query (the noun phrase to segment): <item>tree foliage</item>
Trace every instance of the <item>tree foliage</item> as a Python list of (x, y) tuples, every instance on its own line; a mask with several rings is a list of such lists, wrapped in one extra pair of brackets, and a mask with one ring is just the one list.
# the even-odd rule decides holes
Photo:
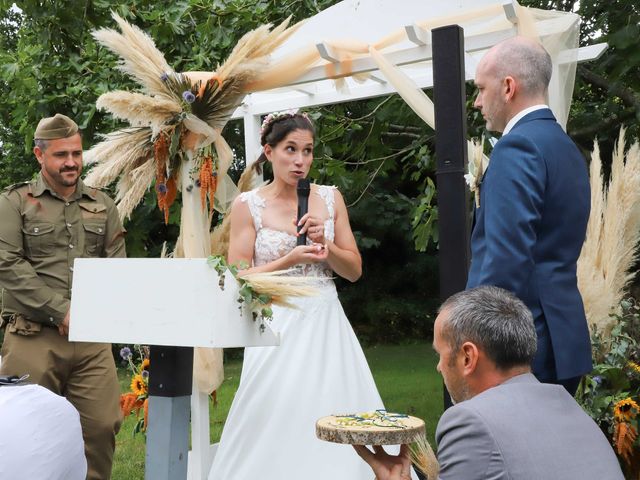
[(595, 138), (603, 145), (603, 153), (610, 156), (621, 125), (628, 125), (629, 138), (640, 138), (640, 50), (637, 45), (640, 34), (640, 5), (637, 1), (621, 0), (613, 0), (608, 2), (565, 0), (530, 0), (521, 2), (524, 5), (540, 8), (574, 12), (580, 15), (582, 19), (580, 32), (581, 46), (605, 42), (609, 45), (603, 56), (596, 61), (579, 64), (577, 70), (575, 91), (567, 129), (574, 141), (586, 152), (591, 151)]
[[(84, 131), (85, 148), (96, 142), (97, 134), (109, 132), (117, 125), (109, 116), (95, 110), (95, 101), (101, 93), (118, 88), (129, 89), (136, 87), (116, 69), (116, 57), (95, 43), (90, 33), (94, 29), (115, 26), (109, 15), (112, 9), (150, 34), (175, 70), (214, 70), (245, 32), (266, 22), (279, 22), (290, 15), (295, 21), (307, 18), (337, 2), (330, 0), (184, 0), (160, 3), (142, 0), (117, 3), (105, 0), (78, 2), (59, 0), (17, 2), (19, 9), (12, 8), (12, 0), (0, 0), (0, 188), (34, 175), (37, 165), (31, 152), (33, 132), (39, 119), (59, 111), (74, 117)], [(437, 298), (437, 264), (433, 256), (437, 248), (438, 228), (437, 193), (435, 183), (434, 134), (397, 95), (318, 108), (310, 111), (318, 126), (313, 176), (318, 182), (338, 185), (346, 198), (356, 237), (364, 258), (365, 280), (344, 291), (356, 300), (350, 313), (367, 337), (376, 340), (389, 335), (388, 326), (397, 320), (397, 327), (424, 336), (425, 313)], [(558, 0), (522, 0), (522, 5), (577, 12), (583, 17), (581, 45), (607, 41), (610, 47), (599, 60), (579, 65), (574, 98), (567, 131), (585, 152), (591, 150), (594, 138), (600, 140), (605, 158), (622, 123), (629, 125), (631, 136), (639, 136), (640, 96), (639, 8), (635, 0), (615, 0), (611, 2)], [(168, 226), (164, 226), (152, 195), (148, 195), (126, 226), (128, 230), (127, 248), (131, 256), (158, 256), (162, 241), (175, 241), (179, 213), (175, 204)], [(244, 162), (243, 130), (241, 122), (230, 122), (224, 133), (236, 155), (233, 172), (236, 176)], [(480, 136), (484, 127), (481, 115), (471, 107), (475, 90), (472, 84), (467, 85), (468, 135)], [(403, 300), (395, 304), (385, 299), (390, 291)], [(365, 298), (372, 312), (357, 308)], [(373, 311), (381, 312), (375, 322)], [(416, 278), (423, 283), (416, 289)]]

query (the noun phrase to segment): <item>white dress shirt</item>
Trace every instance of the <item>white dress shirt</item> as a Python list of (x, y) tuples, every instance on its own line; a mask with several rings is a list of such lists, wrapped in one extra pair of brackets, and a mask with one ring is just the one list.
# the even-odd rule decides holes
[(538, 104), (540, 105), (535, 105), (527, 108), (521, 111), (511, 118), (505, 127), (504, 132), (503, 130), (502, 136), (508, 134), (510, 130), (514, 127), (516, 123), (526, 115), (534, 111), (546, 108), (549, 108), (548, 105), (542, 104)]

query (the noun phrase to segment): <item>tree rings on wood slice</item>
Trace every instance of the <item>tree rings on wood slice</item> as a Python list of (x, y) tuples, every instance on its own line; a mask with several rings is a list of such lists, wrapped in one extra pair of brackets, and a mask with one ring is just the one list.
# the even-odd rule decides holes
[(334, 415), (321, 418), (316, 422), (316, 435), (319, 439), (335, 443), (358, 445), (396, 445), (413, 443), (419, 437), (425, 435), (425, 422), (418, 418), (406, 415), (379, 410), (374, 412), (369, 412), (350, 415)]

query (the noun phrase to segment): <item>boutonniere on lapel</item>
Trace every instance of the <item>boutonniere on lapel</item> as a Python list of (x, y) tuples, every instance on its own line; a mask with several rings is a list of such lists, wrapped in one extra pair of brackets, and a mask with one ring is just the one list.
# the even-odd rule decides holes
[(468, 142), (469, 151), (468, 154), (468, 173), (464, 175), (465, 180), (469, 187), (470, 191), (474, 193), (476, 209), (480, 207), (480, 189), (484, 173), (488, 167), (489, 159), (484, 153), (484, 137), (482, 141), (478, 141), (473, 139)]

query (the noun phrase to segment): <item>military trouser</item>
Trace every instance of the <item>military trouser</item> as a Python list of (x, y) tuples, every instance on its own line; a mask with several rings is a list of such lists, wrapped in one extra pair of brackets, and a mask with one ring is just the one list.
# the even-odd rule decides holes
[(101, 343), (69, 342), (67, 336), (61, 336), (56, 328), (29, 322), (29, 328), (25, 332), (23, 320), (22, 327), (16, 328), (16, 323), (7, 325), (1, 352), (0, 374), (30, 375), (29, 381), (47, 388), (57, 394), (64, 396), (79, 411), (85, 445), (85, 451), (88, 467), (87, 478), (105, 480), (110, 479), (115, 442), (115, 436), (119, 429), (122, 419), (119, 406), (119, 385), (110, 345)]

